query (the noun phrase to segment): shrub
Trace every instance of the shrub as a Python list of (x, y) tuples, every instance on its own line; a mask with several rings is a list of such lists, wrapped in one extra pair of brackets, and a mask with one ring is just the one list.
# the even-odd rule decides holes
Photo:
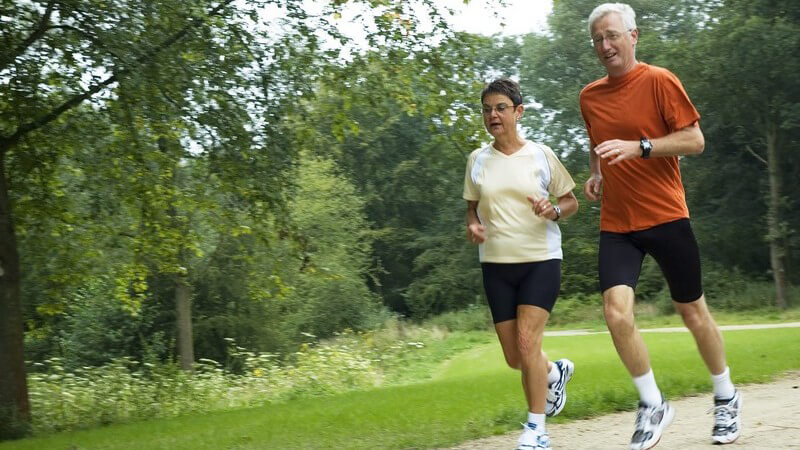
[[(123, 422), (251, 406), (297, 398), (329, 395), (347, 391), (367, 389), (382, 384), (387, 370), (401, 367), (406, 354), (426, 346), (419, 339), (429, 339), (433, 334), (417, 327), (407, 328), (398, 322), (382, 331), (361, 333), (345, 332), (330, 340), (303, 344), (300, 350), (282, 359), (275, 354), (248, 351), (229, 339), (228, 359), (224, 364), (208, 359), (198, 360), (193, 373), (183, 372), (173, 363), (141, 363), (129, 357), (118, 358), (100, 367), (82, 367), (68, 371), (62, 358), (53, 358), (32, 365), (28, 382), (33, 416), (33, 432), (37, 434)], [(310, 341), (316, 338), (311, 335), (306, 335)]]
[(423, 326), (426, 328), (437, 327), (451, 331), (483, 331), (492, 329), (492, 321), (489, 307), (485, 303), (479, 304), (475, 303), (470, 305), (463, 309), (458, 311), (450, 311), (431, 318), (425, 321)]

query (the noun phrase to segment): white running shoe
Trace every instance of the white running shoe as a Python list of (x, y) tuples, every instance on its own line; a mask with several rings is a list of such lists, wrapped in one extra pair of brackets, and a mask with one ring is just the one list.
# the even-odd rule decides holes
[(675, 412), (666, 400), (662, 400), (661, 406), (655, 407), (645, 405), (640, 402), (637, 414), (634, 434), (632, 436), (630, 445), (630, 449), (635, 450), (646, 450), (652, 448), (658, 443), (665, 428), (672, 422)]
[(712, 444), (726, 444), (733, 443), (739, 437), (741, 426), (741, 418), (740, 414), (742, 405), (742, 399), (740, 394), (737, 389), (731, 399), (714, 399), (715, 406), (713, 407), (715, 422), (712, 432)]
[(523, 424), (523, 432), (518, 441), (518, 445), (517, 450), (551, 450), (549, 435), (545, 432), (536, 429), (535, 424)]
[(546, 416), (550, 417), (558, 415), (563, 409), (567, 401), (566, 385), (573, 375), (575, 368), (574, 363), (567, 359), (561, 359), (553, 362), (560, 371), (559, 379), (548, 386), (548, 390), (545, 409)]

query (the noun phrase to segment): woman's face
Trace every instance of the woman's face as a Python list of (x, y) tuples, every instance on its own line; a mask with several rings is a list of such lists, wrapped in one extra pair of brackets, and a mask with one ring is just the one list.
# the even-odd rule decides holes
[(523, 105), (514, 105), (511, 99), (505, 95), (496, 93), (492, 93), (484, 96), (482, 107), (484, 125), (489, 133), (496, 138), (505, 135), (514, 135), (516, 132), (516, 123), (522, 113)]

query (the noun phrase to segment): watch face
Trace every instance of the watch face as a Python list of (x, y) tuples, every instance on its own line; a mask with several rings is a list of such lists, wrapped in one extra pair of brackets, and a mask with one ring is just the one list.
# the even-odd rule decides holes
[(650, 153), (652, 149), (652, 145), (650, 141), (645, 137), (644, 137), (640, 139), (640, 148), (642, 149), (642, 153), (641, 157), (644, 159), (648, 159), (650, 157)]

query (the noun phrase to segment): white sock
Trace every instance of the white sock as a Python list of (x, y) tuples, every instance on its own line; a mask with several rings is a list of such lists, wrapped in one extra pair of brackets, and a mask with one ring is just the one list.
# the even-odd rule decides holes
[(535, 429), (538, 430), (545, 431), (545, 413), (540, 414), (536, 414), (529, 411), (528, 414), (528, 419), (527, 421), (529, 425), (535, 425)]
[(655, 380), (653, 372), (651, 368), (646, 374), (633, 378), (633, 381), (639, 393), (641, 402), (649, 406), (653, 406), (655, 407), (661, 405), (663, 398)]
[(721, 374), (715, 375), (711, 374), (711, 379), (713, 384), (714, 394), (717, 399), (732, 399), (735, 393), (735, 388), (731, 380), (729, 367), (726, 366), (725, 370)]
[(548, 385), (554, 383), (559, 380), (561, 372), (557, 365), (551, 362), (552, 366), (548, 373)]

